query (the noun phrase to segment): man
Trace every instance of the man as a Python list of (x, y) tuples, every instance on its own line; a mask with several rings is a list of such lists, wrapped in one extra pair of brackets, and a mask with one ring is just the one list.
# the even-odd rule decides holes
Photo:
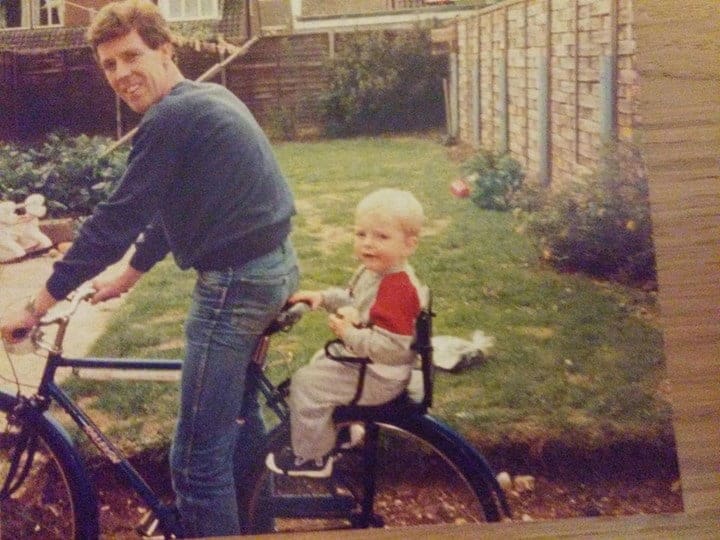
[(171, 251), (180, 269), (196, 269), (198, 276), (186, 325), (186, 350), (182, 375), (179, 417), (171, 450), (171, 472), (184, 534), (195, 538), (239, 533), (233, 474), (233, 454), (237, 460), (262, 438), (262, 427), (252, 382), (246, 383), (246, 370), (259, 336), (298, 285), (297, 259), (288, 238), (294, 207), (292, 197), (265, 135), (243, 103), (222, 86), (185, 80), (174, 61), (170, 30), (156, 6), (147, 0), (125, 0), (107, 5), (98, 12), (88, 31), (88, 39), (110, 86), (132, 110), (143, 114), (123, 178), (107, 202), (100, 204), (81, 229), (71, 249), (56, 265), (45, 286), (23, 310), (6, 316), (2, 336), (11, 342), (14, 330), (32, 328), (50, 307), (87, 279), (91, 279), (120, 258), (133, 243), (136, 248), (126, 269), (111, 281), (95, 281), (93, 304), (127, 292), (144, 273)]

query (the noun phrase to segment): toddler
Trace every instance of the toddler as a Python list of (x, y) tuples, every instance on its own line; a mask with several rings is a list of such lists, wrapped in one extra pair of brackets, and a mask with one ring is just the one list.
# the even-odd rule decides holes
[[(321, 307), (328, 311), (330, 328), (343, 344), (343, 355), (370, 358), (361, 394), (355, 402), (359, 405), (377, 405), (390, 401), (401, 393), (409, 382), (415, 354), (411, 347), (414, 337), (415, 321), (426, 302), (427, 293), (407, 261), (416, 248), (424, 218), (422, 206), (412, 194), (406, 191), (386, 188), (375, 191), (363, 198), (356, 208), (354, 234), (354, 253), (361, 263), (345, 289), (333, 288), (322, 291), (299, 291), (290, 298), (291, 303), (306, 302), (314, 309)], [(353, 403), (359, 386), (360, 365), (331, 360), (322, 350), (316, 353), (310, 363), (298, 370), (292, 377), (289, 398), (292, 449), (286, 448), (277, 454), (269, 453), (266, 463), (269, 469), (279, 474), (323, 478), (331, 475), (336, 432), (332, 417), (335, 406)]]

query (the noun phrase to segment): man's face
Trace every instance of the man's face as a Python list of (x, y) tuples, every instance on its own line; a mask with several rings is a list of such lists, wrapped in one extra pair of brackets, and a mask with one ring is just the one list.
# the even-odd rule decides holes
[(100, 65), (111, 87), (132, 110), (138, 113), (144, 113), (153, 105), (162, 99), (169, 92), (176, 82), (172, 59), (172, 47), (168, 42), (155, 49), (150, 48), (135, 30), (134, 30), (125, 35), (97, 46), (97, 54)]

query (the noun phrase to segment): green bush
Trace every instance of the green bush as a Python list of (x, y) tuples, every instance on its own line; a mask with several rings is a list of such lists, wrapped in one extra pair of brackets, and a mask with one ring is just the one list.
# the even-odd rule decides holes
[(507, 154), (498, 155), (486, 150), (481, 150), (478, 154), (465, 163), (463, 168), (468, 175), (472, 190), (471, 195), (473, 202), (481, 208), (505, 211), (511, 207), (514, 195), (522, 185), (525, 176), (520, 164)]
[(90, 214), (98, 202), (106, 199), (113, 186), (124, 170), (127, 152), (117, 151), (103, 158), (99, 157), (112, 141), (102, 137), (90, 137), (83, 135), (72, 138), (56, 133), (48, 136), (44, 142), (37, 147), (21, 148), (8, 144), (0, 146), (0, 198), (19, 202), (32, 192), (45, 195), (50, 217), (70, 215), (74, 216)]
[(329, 67), (330, 78), (328, 90), (321, 100), (321, 108), (327, 136), (340, 136), (423, 129), (441, 125), (444, 113), (444, 104), (442, 96), (442, 79), (446, 72), (446, 61), (441, 57), (432, 55), (429, 31), (417, 28), (392, 36), (382, 32), (351, 35), (342, 45)]
[(266, 129), (267, 134), (272, 140), (279, 141), (291, 141), (296, 139), (298, 133), (297, 124), (297, 115), (294, 106), (281, 105), (275, 108), (270, 112)]
[(537, 241), (543, 253), (543, 257), (562, 270), (578, 271), (627, 283), (655, 280), (655, 263), (646, 173), (639, 150), (631, 145), (609, 145), (605, 148), (597, 171), (587, 177), (547, 191), (537, 210), (527, 214), (527, 230)]

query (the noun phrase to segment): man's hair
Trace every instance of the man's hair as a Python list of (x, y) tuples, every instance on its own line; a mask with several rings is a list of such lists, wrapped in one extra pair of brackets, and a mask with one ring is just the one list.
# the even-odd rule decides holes
[(422, 206), (413, 194), (408, 191), (391, 188), (382, 188), (370, 193), (359, 202), (356, 208), (356, 215), (375, 213), (396, 218), (399, 222), (402, 229), (406, 235), (417, 236), (422, 228), (425, 218)]
[(104, 43), (124, 36), (136, 30), (145, 43), (153, 50), (168, 42), (172, 43), (173, 36), (167, 22), (162, 15), (158, 7), (148, 0), (123, 0), (109, 3), (100, 9), (92, 21), (86, 33), (86, 37), (94, 52), (97, 53), (97, 47)]

